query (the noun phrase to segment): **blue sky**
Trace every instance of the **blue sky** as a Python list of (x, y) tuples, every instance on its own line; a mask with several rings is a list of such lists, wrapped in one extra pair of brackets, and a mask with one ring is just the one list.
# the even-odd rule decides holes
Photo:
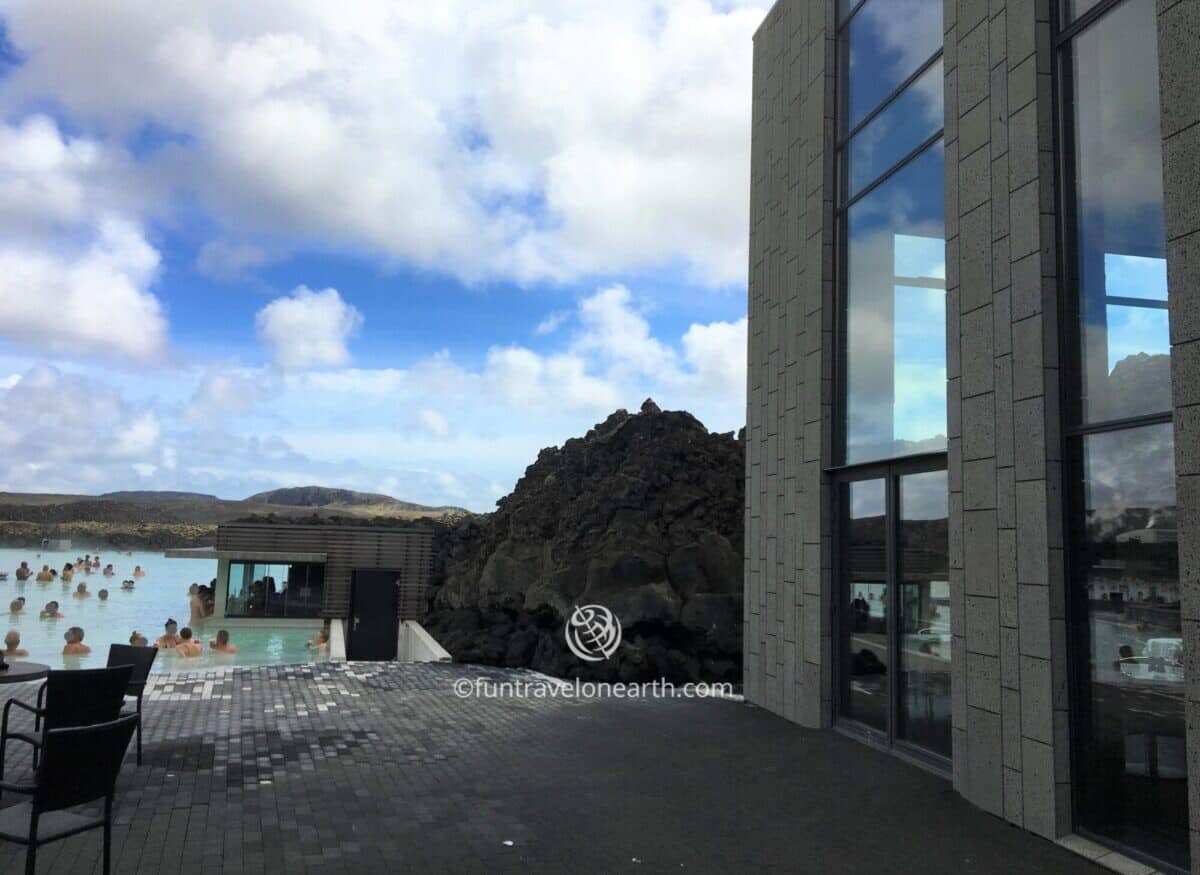
[(388, 492), (404, 499), (489, 509), (544, 447), (581, 433), (617, 406), (636, 407), (644, 397), (694, 412), (714, 430), (736, 430), (743, 422), (751, 36), (767, 7), (766, 0), (477, 4), (458, 0), (428, 6), (366, 1), (348, 9), (313, 0), (264, 0), (260, 3), (123, 0), (99, 8), (63, 0), (0, 0), (0, 490), (90, 492), (134, 488), (192, 489), (236, 498), (264, 488), (313, 482)]

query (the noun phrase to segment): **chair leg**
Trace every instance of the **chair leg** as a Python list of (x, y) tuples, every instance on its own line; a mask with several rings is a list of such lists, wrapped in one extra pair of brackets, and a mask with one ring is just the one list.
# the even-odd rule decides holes
[(111, 844), (112, 808), (112, 796), (106, 797), (105, 808), (105, 816), (103, 830), (104, 834), (103, 863), (103, 875), (110, 875)]

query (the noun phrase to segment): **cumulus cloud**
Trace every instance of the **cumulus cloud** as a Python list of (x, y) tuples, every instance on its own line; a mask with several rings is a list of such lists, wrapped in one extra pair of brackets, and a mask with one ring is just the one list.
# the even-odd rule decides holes
[[(456, 274), (463, 279), (561, 280), (651, 265), (684, 263), (701, 283), (744, 282), (748, 202), (750, 38), (770, 0), (651, 2), (640, 0), (525, 1), (482, 5), (472, 0), (400, 5), (384, 0), (338, 5), (319, 0), (264, 0), (250, 8), (238, 1), (131, 0), (106, 6), (104, 15), (81, 15), (71, 0), (42, 0), (6, 8), (7, 35), (26, 60), (7, 75), (3, 98), (10, 115), (31, 100), (51, 98), (80, 120), (130, 140), (149, 122), (172, 136), (145, 164), (206, 207), (232, 241), (262, 234), (278, 239), (321, 240)], [(202, 262), (229, 263), (215, 251)]]
[(135, 224), (112, 216), (100, 219), (93, 239), (81, 250), (35, 247), (14, 243), (0, 244), (0, 335), (22, 344), (69, 353), (81, 350), (147, 361), (158, 357), (166, 350), (167, 322), (157, 298), (147, 289), (158, 273), (159, 255)]
[(160, 255), (148, 241), (139, 222), (132, 220), (110, 182), (123, 162), (94, 138), (64, 135), (50, 117), (34, 115), (17, 124), (0, 123), (0, 337), (20, 344), (62, 352), (97, 353), (146, 361), (162, 356), (167, 343), (167, 322), (159, 302), (150, 288), (158, 276)]
[(85, 220), (88, 210), (90, 178), (100, 162), (101, 151), (98, 143), (85, 137), (68, 138), (61, 135), (54, 121), (43, 115), (32, 115), (17, 125), (0, 124), (0, 225), (7, 234), (24, 234), (32, 227), (41, 229)]
[(256, 326), (260, 337), (269, 348), (277, 365), (287, 371), (346, 365), (350, 359), (347, 343), (363, 324), (362, 314), (343, 299), (338, 291), (332, 288), (316, 291), (300, 285), (288, 296), (275, 299), (259, 311), (256, 317)]
[(0, 432), (0, 483), (8, 490), (85, 492), (92, 488), (106, 488), (121, 477), (137, 483), (136, 464), (153, 463), (158, 453), (161, 433), (158, 418), (153, 411), (140, 411), (106, 386), (50, 366), (37, 366), (24, 373), (16, 383), (0, 391), (0, 420), (6, 424)]
[(184, 416), (188, 421), (198, 422), (217, 417), (244, 412), (253, 408), (264, 396), (264, 384), (270, 382), (269, 375), (246, 369), (211, 370), (205, 374), (184, 410)]

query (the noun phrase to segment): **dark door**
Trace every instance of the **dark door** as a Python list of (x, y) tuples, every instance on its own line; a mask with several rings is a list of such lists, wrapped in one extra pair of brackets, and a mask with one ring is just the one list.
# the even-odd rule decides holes
[(398, 638), (398, 611), (397, 604), (399, 573), (385, 570), (362, 570), (353, 572), (352, 582), (350, 626), (347, 645), (349, 660), (394, 660), (397, 654)]

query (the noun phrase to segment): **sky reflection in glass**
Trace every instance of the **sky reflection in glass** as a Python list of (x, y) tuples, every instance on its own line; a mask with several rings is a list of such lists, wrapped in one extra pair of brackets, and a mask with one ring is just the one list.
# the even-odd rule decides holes
[(946, 449), (944, 184), (943, 179), (944, 154), (938, 142), (849, 209), (847, 216), (848, 271), (846, 293), (846, 463)]

